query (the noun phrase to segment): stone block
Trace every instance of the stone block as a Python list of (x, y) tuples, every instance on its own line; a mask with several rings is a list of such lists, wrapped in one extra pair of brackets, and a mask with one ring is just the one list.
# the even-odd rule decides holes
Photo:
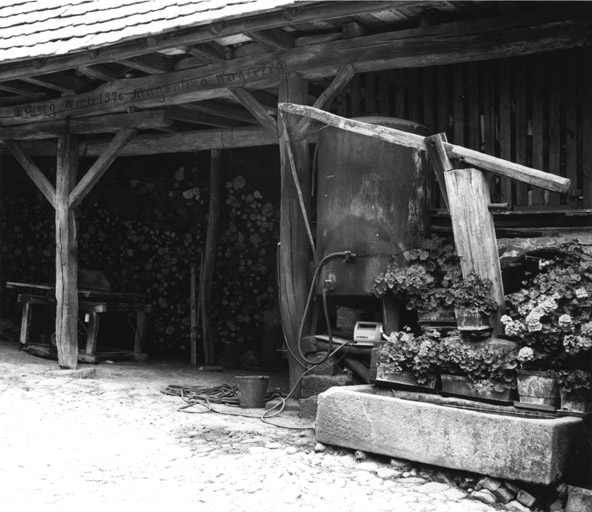
[(317, 396), (307, 398), (299, 399), (299, 416), (302, 418), (311, 419), (315, 419), (317, 414), (317, 402), (318, 404)]
[(497, 499), (501, 503), (506, 504), (515, 499), (516, 495), (511, 490), (504, 486), (500, 486), (500, 487), (493, 491), (493, 492)]
[(352, 384), (353, 380), (351, 374), (342, 374), (333, 376), (327, 375), (305, 375), (302, 379), (301, 398), (308, 398), (319, 394), (335, 386), (347, 386)]
[(531, 512), (529, 508), (519, 502), (515, 500), (510, 502), (506, 505), (506, 509), (513, 512)]
[(381, 395), (373, 385), (360, 386), (334, 387), (319, 395), (316, 423), (316, 439), (323, 443), (444, 467), (477, 473), (493, 477), (548, 485), (562, 478), (574, 447), (574, 439), (584, 426), (581, 418), (567, 417), (544, 419), (494, 414), (424, 402), (419, 402)]
[(517, 501), (530, 508), (534, 507), (534, 506), (536, 502), (536, 497), (527, 492), (523, 490), (520, 490), (517, 496)]
[(568, 486), (568, 499), (565, 512), (590, 512), (592, 509), (592, 490), (582, 488), (573, 486)]

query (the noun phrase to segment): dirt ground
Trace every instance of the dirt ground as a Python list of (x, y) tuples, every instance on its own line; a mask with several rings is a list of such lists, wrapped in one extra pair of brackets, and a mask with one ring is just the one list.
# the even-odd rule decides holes
[[(419, 468), (403, 460), (394, 465), (389, 459), (368, 458), (361, 461), (349, 450), (317, 446), (312, 421), (300, 418), (296, 412), (286, 412), (269, 420), (283, 428), (261, 421), (262, 410), (214, 406), (220, 412), (205, 412), (198, 408), (179, 411), (186, 404), (181, 397), (161, 393), (170, 384), (186, 388), (232, 385), (238, 372), (200, 372), (193, 366), (161, 362), (96, 364), (96, 374), (89, 379), (74, 378), (59, 370), (55, 361), (43, 360), (19, 351), (15, 342), (0, 341), (0, 511), (105, 511), (200, 510), (233, 512), (314, 510), (342, 512), (363, 510), (408, 512), (488, 512), (495, 508), (468, 498), (468, 494), (439, 476), (437, 468)], [(288, 374), (270, 374), (269, 387), (287, 392)]]

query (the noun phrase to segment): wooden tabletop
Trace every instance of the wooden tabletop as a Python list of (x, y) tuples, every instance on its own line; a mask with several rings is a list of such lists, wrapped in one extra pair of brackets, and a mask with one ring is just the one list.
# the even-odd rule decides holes
[[(144, 296), (140, 293), (128, 292), (115, 292), (107, 290), (91, 289), (79, 289), (78, 292), (79, 296), (86, 298), (93, 299), (126, 300), (136, 300), (140, 299)], [(42, 291), (49, 294), (55, 291), (55, 285), (43, 283), (9, 282), (6, 283), (7, 288), (24, 289)]]

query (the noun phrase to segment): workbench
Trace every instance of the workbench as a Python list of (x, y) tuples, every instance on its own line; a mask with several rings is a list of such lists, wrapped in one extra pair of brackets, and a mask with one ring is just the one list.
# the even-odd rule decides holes
[[(78, 289), (80, 318), (78, 323), (83, 325), (87, 336), (79, 348), (78, 361), (88, 363), (96, 363), (106, 360), (121, 360), (126, 359), (147, 360), (147, 356), (143, 350), (146, 328), (146, 315), (152, 311), (152, 306), (142, 301), (142, 295), (134, 293), (114, 292), (108, 290), (88, 289)], [(21, 348), (27, 352), (46, 357), (52, 357), (55, 353), (51, 343), (31, 343), (30, 334), (33, 317), (33, 306), (55, 307), (55, 287), (46, 284), (15, 282), (7, 282), (7, 288), (21, 290), (27, 293), (19, 293), (17, 301), (23, 305), (21, 322), (20, 341)], [(135, 316), (133, 349), (128, 350), (110, 349), (103, 347), (101, 351), (97, 350), (100, 320), (106, 313), (117, 313)]]

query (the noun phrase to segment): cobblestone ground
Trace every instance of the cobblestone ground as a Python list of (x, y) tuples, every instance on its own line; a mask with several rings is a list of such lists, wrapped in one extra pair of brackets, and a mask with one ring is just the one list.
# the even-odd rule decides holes
[(232, 383), (234, 374), (205, 374), (194, 369), (146, 364), (100, 364), (94, 378), (80, 379), (56, 375), (57, 365), (16, 351), (15, 344), (0, 343), (0, 511), (146, 511), (156, 510), (185, 511), (309, 511), (484, 512), (496, 510), (491, 506), (469, 499), (464, 491), (434, 478), (436, 470), (391, 465), (389, 460), (367, 459), (358, 463), (352, 451), (330, 448), (317, 454), (311, 424), (291, 414), (279, 415), (271, 421), (300, 429), (277, 428), (255, 418), (209, 413), (189, 415), (178, 410), (184, 403), (181, 398), (162, 394), (162, 390), (170, 384), (198, 386)]

